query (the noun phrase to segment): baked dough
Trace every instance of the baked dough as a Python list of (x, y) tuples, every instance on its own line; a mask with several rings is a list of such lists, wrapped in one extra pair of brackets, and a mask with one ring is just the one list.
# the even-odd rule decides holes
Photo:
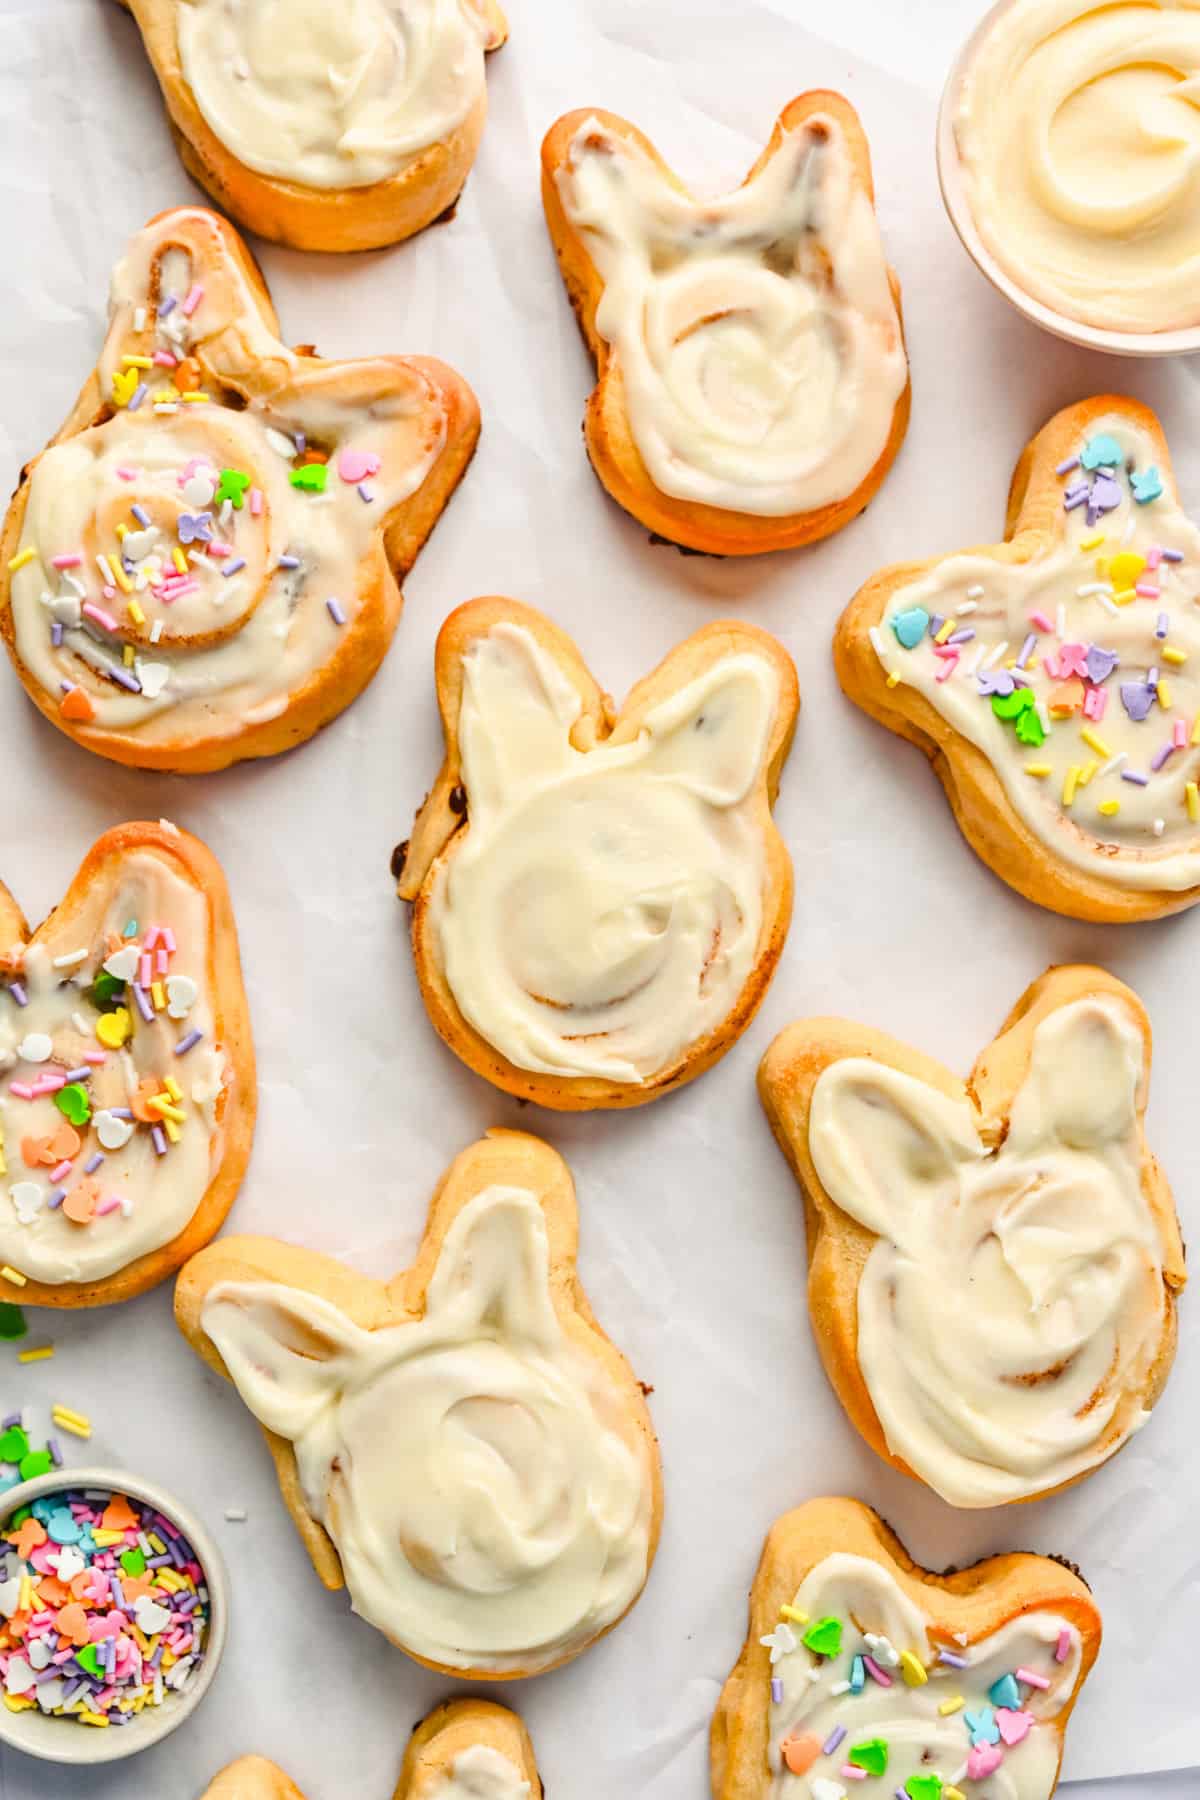
[(1180, 508), (1165, 438), (1153, 412), (1131, 399), (1106, 394), (1060, 411), (1025, 447), (1013, 477), (1003, 544), (884, 569), (861, 589), (840, 620), (833, 647), (839, 680), (854, 703), (929, 755), (965, 837), (990, 868), (1024, 896), (1052, 910), (1085, 920), (1121, 922), (1162, 916), (1200, 899), (1200, 533)]
[(484, 54), (503, 45), (508, 27), (496, 0), (343, 0), (335, 7), (316, 0), (256, 0), (252, 6), (231, 8), (222, 0), (122, 0), (137, 21), (166, 105), (169, 123), (186, 171), (237, 221), (260, 236), (310, 251), (358, 251), (389, 245), (414, 234), (453, 208), (474, 162), (487, 114)]
[(799, 706), (795, 670), (784, 648), (764, 631), (738, 622), (713, 623), (688, 638), (635, 687), (619, 713), (593, 680), (571, 638), (541, 614), (510, 599), (488, 597), (461, 606), (444, 624), (436, 648), (436, 682), (446, 757), (402, 859), (398, 893), (413, 904), (413, 953), (426, 1007), (439, 1034), (471, 1069), (510, 1093), (562, 1110), (637, 1105), (656, 1098), (711, 1067), (745, 1029), (763, 996), (786, 938), (792, 899), (791, 863), (770, 815)]
[(890, 467), (908, 426), (910, 391), (896, 277), (886, 263), (875, 216), (869, 150), (858, 116), (842, 95), (813, 90), (785, 107), (761, 156), (737, 191), (710, 202), (694, 198), (636, 126), (601, 109), (572, 112), (553, 125), (542, 146), (543, 204), (562, 275), (598, 376), (585, 416), (585, 440), (595, 472), (616, 502), (654, 533), (681, 546), (721, 555), (745, 555), (806, 544), (837, 531), (867, 506)]
[(211, 1366), (231, 1378), (265, 1430), (286, 1504), (325, 1586), (348, 1587), (355, 1610), (418, 1661), (469, 1680), (515, 1679), (542, 1672), (580, 1653), (619, 1621), (642, 1591), (656, 1549), (663, 1505), (658, 1449), (640, 1385), (593, 1318), (576, 1275), (577, 1213), (570, 1174), (559, 1155), (532, 1136), (497, 1129), (455, 1159), (436, 1193), (416, 1263), (388, 1283), (368, 1279), (332, 1259), (264, 1238), (226, 1238), (187, 1264), (176, 1287), (176, 1318), (186, 1338)]
[(127, 1300), (162, 1281), (215, 1235), (233, 1202), (249, 1159), (256, 1112), (255, 1062), (232, 907), (222, 870), (213, 854), (196, 838), (162, 821), (128, 823), (106, 832), (90, 849), (62, 900), (32, 934), (11, 892), (0, 888), (0, 1296), (41, 1307), (77, 1307)]
[[(418, 1726), (409, 1742), (394, 1800), (540, 1800), (542, 1790), (531, 1741), (522, 1720), (504, 1707), (479, 1699), (464, 1699), (440, 1705)], [(220, 1772), (202, 1800), (305, 1800), (299, 1789), (276, 1765), (261, 1757), (247, 1756)]]
[(113, 278), (110, 327), (100, 359), (59, 435), (25, 470), (0, 536), (0, 630), (26, 690), (44, 715), (84, 747), (120, 763), (181, 772), (206, 771), (301, 743), (348, 705), (375, 673), (392, 638), (402, 602), (399, 586), (469, 463), (480, 429), (477, 402), (462, 378), (434, 359), (388, 357), (338, 363), (284, 347), (262, 277), (237, 232), (206, 208), (185, 208), (161, 214), (136, 236)]
[[(882, 1748), (887, 1778), (871, 1786), (913, 1800), (960, 1800), (999, 1769), (996, 1791), (1011, 1800), (1049, 1800), (1057, 1782), (1066, 1725), (1099, 1649), (1102, 1623), (1085, 1582), (1067, 1566), (1047, 1557), (1009, 1552), (941, 1577), (916, 1566), (881, 1518), (856, 1500), (816, 1499), (779, 1518), (768, 1535), (751, 1592), (748, 1637), (715, 1712), (710, 1739), (714, 1800), (846, 1800), (860, 1777), (841, 1778), (842, 1765), (877, 1771)], [(804, 1644), (806, 1634), (827, 1652), (821, 1656)]]
[(975, 1507), (1038, 1498), (1088, 1476), (1141, 1428), (1166, 1384), (1176, 1345), (1176, 1301), (1186, 1279), (1183, 1249), (1169, 1187), (1143, 1137), (1151, 1047), (1149, 1021), (1133, 991), (1099, 968), (1068, 965), (1051, 970), (1026, 990), (964, 1084), (936, 1062), (877, 1031), (836, 1019), (805, 1020), (782, 1031), (762, 1060), (758, 1086), (767, 1115), (804, 1191), (809, 1263), (809, 1314), (826, 1371), (852, 1423), (877, 1453), (957, 1506)]

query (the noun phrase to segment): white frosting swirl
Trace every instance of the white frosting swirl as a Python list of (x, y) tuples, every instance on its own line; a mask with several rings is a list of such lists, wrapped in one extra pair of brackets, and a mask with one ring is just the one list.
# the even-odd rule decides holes
[(787, 134), (758, 174), (731, 195), (701, 203), (678, 190), (646, 151), (593, 118), (578, 130), (557, 181), (563, 206), (604, 283), (595, 326), (617, 356), (631, 435), (657, 489), (679, 499), (765, 516), (799, 515), (847, 499), (867, 477), (888, 445), (895, 407), (908, 380), (906, 355), (873, 205), (857, 181), (839, 124), (822, 116)]
[(950, 1504), (974, 1508), (1022, 1499), (1086, 1473), (1115, 1452), (1144, 1422), (1146, 1381), (1161, 1348), (1166, 1321), (1160, 1232), (1143, 1192), (1137, 1102), (1145, 1077), (1143, 1036), (1127, 1009), (1110, 997), (1065, 1004), (1037, 1025), (1027, 1073), (1013, 1102), (1007, 1133), (999, 1146), (983, 1140), (981, 1120), (966, 1095), (956, 1100), (912, 1077), (867, 1059), (843, 1058), (822, 1072), (813, 1094), (808, 1143), (819, 1178), (835, 1205), (877, 1235), (858, 1285), (857, 1361), (890, 1450)]
[(355, 1610), (406, 1650), (444, 1667), (532, 1673), (573, 1654), (620, 1617), (640, 1592), (647, 1572), (654, 1496), (649, 1451), (625, 1416), (625, 1399), (597, 1362), (569, 1339), (558, 1318), (549, 1290), (549, 1253), (544, 1216), (534, 1194), (493, 1186), (461, 1209), (444, 1238), (422, 1320), (364, 1332), (325, 1300), (271, 1283), (222, 1283), (206, 1299), (201, 1320), (249, 1408), (266, 1427), (293, 1441), (306, 1506), (335, 1542)]
[(764, 849), (754, 802), (778, 698), (777, 674), (764, 657), (732, 654), (647, 714), (637, 735), (579, 751), (570, 738), (582, 704), (554, 661), (524, 628), (500, 623), (472, 644), (464, 660), (459, 742), (470, 829), (452, 844), (432, 887), (432, 918), (446, 979), (463, 1017), (515, 1066), (539, 1072), (634, 1083), (653, 1079), (728, 1016), (755, 965), (763, 917)]
[(507, 1757), (489, 1745), (471, 1745), (457, 1756), (449, 1773), (430, 1789), (427, 1800), (528, 1800), (530, 1785)]
[[(840, 1552), (826, 1557), (808, 1574), (794, 1598), (793, 1610), (814, 1620), (836, 1618), (843, 1624), (839, 1654), (820, 1659), (802, 1645), (803, 1625), (781, 1627), (794, 1648), (773, 1653), (772, 1677), (781, 1683), (781, 1699), (769, 1703), (770, 1800), (808, 1800), (823, 1793), (846, 1794), (838, 1773), (855, 1745), (880, 1738), (887, 1747), (886, 1776), (853, 1784), (867, 1795), (903, 1792), (910, 1777), (939, 1774), (944, 1782), (980, 1792), (983, 1782), (967, 1775), (972, 1746), (971, 1719), (981, 1722), (989, 1736), (996, 1727), (990, 1688), (1005, 1677), (1025, 1669), (1048, 1683), (1045, 1688), (1020, 1683), (1021, 1711), (1030, 1721), (1023, 1738), (1010, 1746), (1000, 1740), (995, 1770), (985, 1778), (988, 1800), (1050, 1800), (1057, 1778), (1061, 1747), (1053, 1722), (1076, 1690), (1081, 1662), (1081, 1640), (1075, 1627), (1047, 1611), (1027, 1611), (980, 1640), (964, 1646), (917, 1605), (889, 1571), (871, 1559)], [(888, 1662), (889, 1687), (868, 1675), (860, 1692), (845, 1692), (856, 1658), (873, 1650)], [(819, 1752), (802, 1776), (788, 1771), (783, 1752), (787, 1738), (816, 1738)], [(912, 1686), (890, 1659), (908, 1653), (926, 1669), (926, 1681)], [(963, 1669), (938, 1662), (938, 1643), (965, 1662)], [(964, 1703), (945, 1715), (940, 1706), (955, 1697)], [(842, 1727), (833, 1751), (819, 1750)], [(886, 1644), (868, 1645), (866, 1633)]]
[(998, 11), (967, 66), (954, 125), (973, 217), (983, 240), (1010, 276), (1027, 292), (1069, 317), (1110, 329), (1153, 333), (1200, 323), (1200, 7), (1195, 0), (1015, 0)]
[(268, 0), (177, 0), (178, 48), (184, 76), (210, 129), (240, 162), (260, 173), (321, 190), (361, 187), (397, 175), (411, 159), (461, 126), (485, 91), (484, 54), (491, 35), (478, 0)]

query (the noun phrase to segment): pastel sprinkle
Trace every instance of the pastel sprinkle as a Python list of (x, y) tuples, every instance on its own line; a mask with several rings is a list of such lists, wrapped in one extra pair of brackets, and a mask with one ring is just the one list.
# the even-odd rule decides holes
[(1019, 1667), (1015, 1672), (1017, 1681), (1042, 1691), (1050, 1689), (1051, 1684), (1049, 1678), (1027, 1668)]

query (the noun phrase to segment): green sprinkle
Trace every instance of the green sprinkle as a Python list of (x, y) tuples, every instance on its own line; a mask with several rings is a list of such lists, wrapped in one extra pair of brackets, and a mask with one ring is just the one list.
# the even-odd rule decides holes
[(223, 469), (220, 473), (219, 481), (214, 498), (214, 504), (220, 506), (226, 501), (230, 502), (235, 510), (241, 510), (244, 506), (246, 494), (251, 484), (251, 479), (249, 475), (234, 469)]
[(942, 1777), (936, 1773), (920, 1773), (910, 1776), (906, 1781), (904, 1791), (910, 1800), (940, 1800), (944, 1785)]
[(145, 1573), (146, 1561), (144, 1553), (139, 1547), (122, 1552), (119, 1560), (125, 1573), (131, 1577), (137, 1577)]
[(91, 1116), (91, 1105), (88, 1093), (81, 1083), (69, 1083), (54, 1095), (54, 1102), (72, 1125), (77, 1126), (87, 1123)]
[(1044, 742), (1047, 734), (1035, 706), (1029, 706), (1017, 718), (1015, 728), (1017, 738), (1022, 744), (1038, 747)]
[(90, 1643), (75, 1652), (75, 1661), (90, 1674), (96, 1675), (100, 1673), (99, 1652), (96, 1644)]
[(22, 1307), (6, 1302), (0, 1304), (0, 1341), (12, 1341), (24, 1337), (29, 1329)]
[(323, 463), (311, 463), (291, 470), (289, 476), (291, 484), (296, 488), (309, 492), (325, 492), (328, 476), (328, 465)]
[(827, 1657), (836, 1657), (840, 1652), (843, 1627), (841, 1620), (833, 1616), (828, 1616), (814, 1622), (803, 1634), (803, 1644), (816, 1654)]
[(20, 1425), (10, 1427), (0, 1438), (0, 1460), (8, 1463), (19, 1464), (22, 1458), (28, 1454), (30, 1446), (27, 1435)]
[(48, 1473), (53, 1466), (53, 1460), (47, 1448), (27, 1453), (18, 1463), (19, 1472), (22, 1480), (28, 1480)]
[(886, 1740), (876, 1737), (855, 1746), (850, 1750), (848, 1758), (849, 1763), (865, 1770), (872, 1776), (879, 1777), (885, 1773), (888, 1761), (888, 1746)]
[(114, 975), (102, 969), (98, 972), (87, 993), (88, 997), (99, 1011), (110, 1010), (119, 1003), (124, 994), (126, 984)]
[(1031, 689), (1015, 687), (1009, 695), (994, 694), (990, 700), (994, 714), (1002, 720), (1013, 720), (1035, 704)]

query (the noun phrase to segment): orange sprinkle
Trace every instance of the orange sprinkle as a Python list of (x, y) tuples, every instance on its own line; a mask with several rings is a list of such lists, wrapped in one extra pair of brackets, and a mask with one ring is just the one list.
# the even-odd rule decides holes
[(76, 686), (63, 696), (60, 705), (60, 713), (65, 719), (75, 722), (88, 722), (95, 717), (95, 709), (87, 693), (81, 687)]

